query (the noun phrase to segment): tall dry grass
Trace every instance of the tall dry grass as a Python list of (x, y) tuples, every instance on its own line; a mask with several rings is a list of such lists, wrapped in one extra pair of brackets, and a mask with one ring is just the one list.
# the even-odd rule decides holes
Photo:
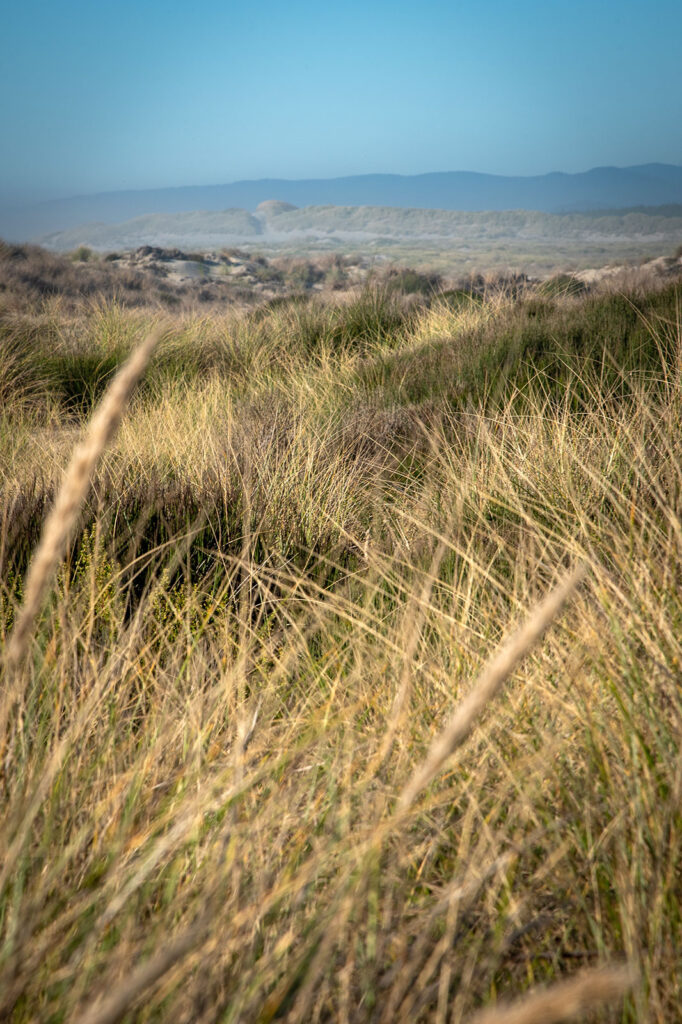
[(150, 334), (135, 350), (108, 389), (105, 398), (91, 422), (86, 439), (75, 451), (60, 489), (54, 507), (46, 521), (39, 546), (27, 574), (21, 608), (11, 634), (7, 650), (8, 672), (16, 671), (26, 654), (32, 628), (60, 560), (64, 554), (90, 483), (102, 454), (114, 435), (123, 415), (133, 388), (143, 373), (159, 338), (159, 331)]
[[(414, 313), (395, 334), (352, 345), (329, 310), (308, 326), (291, 326), (298, 312), (276, 310), (274, 324), (201, 329), (229, 349), (231, 364), (196, 364), (199, 328), (183, 326), (163, 343), (93, 484), (83, 532), (67, 552), (49, 601), (33, 624), (20, 713), (13, 712), (3, 750), (0, 985), (2, 1014), (13, 1020), (464, 1021), (481, 1008), (560, 979), (516, 1010), (495, 1009), (496, 1019), (587, 1019), (598, 999), (607, 998), (599, 1019), (672, 1021), (680, 1004), (680, 649), (680, 348), (675, 320), (649, 318), (660, 361), (618, 372), (591, 359), (557, 380), (559, 361), (524, 363), (501, 384), (469, 371), (485, 344), (517, 329), (521, 314), (513, 305), (456, 329)], [(2, 441), (18, 455), (3, 494), (33, 509), (30, 445), (47, 411), (21, 404)], [(3, 519), (3, 635), (19, 622), (23, 584), (10, 516)], [(417, 404), (408, 396), (441, 380), (446, 365), (456, 377), (452, 390)], [(170, 483), (180, 478), (189, 496), (181, 510), (169, 506)], [(55, 467), (67, 460), (67, 434), (53, 439)], [(630, 964), (628, 972), (598, 973), (612, 961)], [(577, 564), (586, 575), (560, 583)]]

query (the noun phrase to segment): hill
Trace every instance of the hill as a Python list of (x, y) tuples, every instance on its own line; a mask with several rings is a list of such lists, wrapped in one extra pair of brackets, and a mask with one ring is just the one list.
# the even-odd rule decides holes
[(682, 205), (584, 213), (556, 214), (533, 211), (494, 211), (482, 212), (386, 207), (315, 206), (300, 208), (279, 201), (263, 202), (254, 213), (245, 210), (201, 211), (146, 215), (118, 224), (96, 223), (47, 235), (39, 240), (48, 248), (66, 251), (85, 245), (100, 251), (133, 250), (143, 245), (210, 250), (242, 245), (266, 254), (308, 255), (315, 252), (362, 253), (401, 262), (459, 272), (516, 268), (540, 274), (567, 267), (577, 269), (657, 255), (682, 243)]
[(49, 201), (20, 208), (0, 208), (0, 235), (21, 242), (94, 221), (116, 223), (149, 213), (177, 213), (198, 210), (220, 211), (235, 207), (254, 212), (261, 203), (273, 198), (296, 205), (372, 206), (473, 211), (526, 209), (557, 213), (593, 209), (611, 209), (643, 205), (647, 206), (682, 202), (682, 166), (653, 163), (630, 167), (602, 167), (571, 175), (560, 172), (531, 176), (503, 176), (464, 171), (441, 172), (416, 175), (374, 174), (327, 179), (238, 181), (229, 184), (114, 192)]

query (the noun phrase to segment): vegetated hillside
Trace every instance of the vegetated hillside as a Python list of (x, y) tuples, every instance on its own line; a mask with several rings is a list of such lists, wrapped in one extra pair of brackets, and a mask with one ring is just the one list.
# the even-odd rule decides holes
[[(159, 321), (158, 309), (85, 303), (71, 313), (57, 303), (0, 305), (0, 639), (13, 642), (0, 709), (0, 1016), (9, 1020), (431, 1021), (468, 1019), (475, 1010), (542, 984), (577, 979), (551, 1003), (579, 1007), (583, 1020), (676, 1020), (681, 1002), (682, 819), (682, 620), (681, 283), (589, 294), (571, 277), (535, 288), (450, 289), (407, 304), (398, 290), (370, 286), (354, 294), (285, 298), (254, 309), (165, 316), (162, 336), (115, 438), (93, 474), (82, 517), (53, 578), (44, 577), (39, 616), (23, 630), (37, 583), (26, 571), (73, 448), (118, 366)], [(517, 657), (495, 655), (506, 634), (530, 621)], [(569, 576), (571, 583), (552, 612), (540, 602)], [(629, 972), (588, 973), (626, 963)]]
[(0, 234), (17, 241), (33, 240), (47, 232), (60, 231), (95, 221), (115, 223), (151, 213), (175, 213), (199, 210), (220, 211), (237, 208), (253, 211), (263, 202), (274, 198), (299, 206), (382, 206), (456, 210), (539, 210), (547, 212), (621, 208), (636, 205), (656, 205), (682, 202), (682, 166), (649, 164), (625, 168), (603, 167), (576, 174), (556, 173), (523, 177), (509, 177), (461, 171), (412, 175), (372, 174), (340, 178), (303, 180), (265, 179), (205, 187), (189, 187), (107, 193), (46, 202), (30, 206), (0, 209)]
[(221, 212), (197, 211), (189, 213), (147, 215), (118, 225), (94, 224), (47, 236), (42, 240), (46, 245), (59, 249), (73, 249), (80, 241), (99, 249), (130, 248), (143, 243), (166, 244), (178, 240), (192, 240), (208, 246), (219, 243), (221, 239), (276, 241), (279, 235), (306, 234), (331, 234), (366, 241), (365, 236), (395, 238), (476, 240), (486, 236), (546, 240), (575, 239), (587, 242), (629, 239), (657, 240), (682, 237), (682, 206), (669, 206), (660, 211), (655, 207), (644, 210), (557, 215), (523, 210), (495, 212), (477, 212), (369, 207), (344, 207), (330, 206), (297, 208), (273, 202), (254, 216), (240, 209)]
[(118, 225), (95, 224), (47, 236), (41, 241), (50, 248), (68, 250), (84, 244), (100, 251), (132, 249), (147, 244), (165, 247), (216, 249), (222, 246), (246, 245), (268, 255), (332, 251), (347, 254), (370, 252), (400, 261), (445, 268), (448, 261), (460, 272), (484, 267), (494, 270), (513, 268), (532, 273), (546, 273), (572, 265), (576, 269), (656, 254), (682, 241), (682, 206), (608, 213), (556, 215), (529, 211), (473, 212), (367, 207), (308, 207), (300, 210), (283, 203), (264, 204), (252, 215), (242, 211), (153, 214)]
[(100, 223), (83, 225), (65, 232), (48, 235), (37, 240), (50, 248), (65, 250), (74, 248), (79, 244), (86, 244), (100, 250), (135, 248), (144, 244), (175, 246), (177, 239), (183, 239), (183, 247), (221, 245), (227, 240), (240, 240), (257, 238), (263, 234), (263, 226), (260, 220), (244, 210), (228, 210), (216, 212), (197, 211), (170, 215), (156, 214), (145, 215), (119, 225)]
[(598, 213), (552, 214), (529, 210), (518, 210), (475, 212), (431, 209), (400, 209), (392, 207), (309, 207), (302, 209), (273, 210), (264, 223), (270, 232), (303, 230), (307, 231), (354, 232), (401, 237), (477, 238), (483, 235), (552, 239), (581, 238), (592, 240), (630, 238), (660, 234), (682, 234), (682, 205), (665, 207), (660, 210), (656, 207), (635, 210), (602, 211)]

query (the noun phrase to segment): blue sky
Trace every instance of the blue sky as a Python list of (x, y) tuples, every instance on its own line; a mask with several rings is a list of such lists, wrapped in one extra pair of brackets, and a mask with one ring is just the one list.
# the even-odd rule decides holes
[(0, 42), (0, 132), (4, 153), (0, 165), (0, 198), (34, 199), (119, 189), (219, 183), (258, 177), (320, 177), (377, 172), (413, 173), (463, 169), (505, 174), (528, 174), (657, 161), (682, 164), (682, 3), (678, 0), (499, 0), (314, 3), (303, 0), (256, 0), (248, 5), (216, 0), (135, 0), (3, 0)]

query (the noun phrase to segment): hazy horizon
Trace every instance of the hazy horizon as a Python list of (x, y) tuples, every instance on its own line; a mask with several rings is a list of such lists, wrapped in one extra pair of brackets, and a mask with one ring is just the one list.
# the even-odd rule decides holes
[(10, 204), (27, 205), (82, 198), (95, 198), (101, 195), (158, 191), (185, 190), (196, 188), (209, 189), (245, 183), (256, 183), (272, 181), (285, 181), (293, 183), (303, 181), (332, 181), (350, 178), (391, 177), (400, 178), (418, 178), (433, 175), (464, 174), (490, 177), (531, 178), (538, 178), (554, 175), (570, 176), (605, 170), (626, 170), (634, 168), (660, 165), (682, 168), (682, 160), (674, 163), (652, 160), (629, 166), (610, 164), (582, 168), (575, 171), (567, 171), (562, 168), (557, 168), (520, 175), (504, 175), (470, 168), (437, 168), (412, 174), (391, 171), (390, 169), (365, 171), (350, 175), (332, 175), (316, 177), (304, 175), (299, 178), (269, 175), (250, 179), (243, 178), (223, 181), (185, 182), (173, 185), (161, 185), (144, 188), (101, 189), (96, 191), (43, 196), (23, 199), (18, 197), (6, 197), (0, 192), (0, 202)]
[(682, 12), (674, 0), (657, 0), (644, 11), (635, 0), (576, 1), (571, 7), (532, 0), (522, 9), (501, 0), (476, 5), (429, 0), (420, 5), (379, 0), (368, 9), (355, 0), (341, 6), (322, 7), (304, 0), (284, 6), (266, 0), (248, 10), (235, 4), (208, 0), (197, 15), (182, 1), (93, 5), (85, 0), (68, 0), (48, 6), (30, 0), (5, 10), (0, 82), (6, 100), (0, 115), (5, 154), (0, 171), (0, 199), (6, 203), (26, 203), (109, 192), (211, 185), (261, 179), (326, 179), (380, 173), (411, 175), (462, 169), (490, 175), (527, 176), (656, 163), (682, 165), (682, 141), (676, 127), (682, 122)]

